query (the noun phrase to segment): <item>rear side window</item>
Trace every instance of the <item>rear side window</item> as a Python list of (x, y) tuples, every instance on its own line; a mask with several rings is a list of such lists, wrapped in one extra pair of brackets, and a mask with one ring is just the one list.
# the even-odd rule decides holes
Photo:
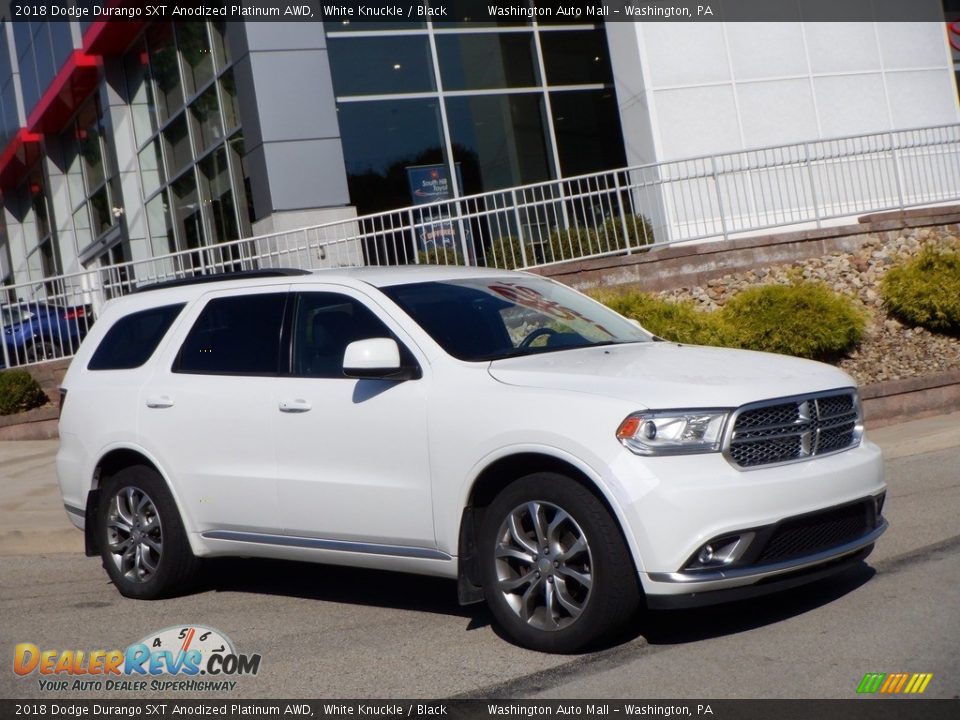
[(210, 301), (200, 314), (185, 340), (174, 367), (174, 372), (204, 374), (249, 375), (276, 375), (279, 367), (281, 333), (287, 292), (218, 298)]
[(110, 370), (133, 369), (141, 366), (149, 359), (172, 324), (183, 308), (185, 304), (178, 304), (147, 309), (132, 313), (121, 318), (109, 329), (96, 349), (87, 367), (91, 370)]

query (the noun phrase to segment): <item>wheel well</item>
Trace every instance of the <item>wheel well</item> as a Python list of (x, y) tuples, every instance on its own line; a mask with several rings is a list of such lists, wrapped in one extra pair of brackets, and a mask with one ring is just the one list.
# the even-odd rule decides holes
[[(459, 547), (458, 593), (461, 604), (468, 604), (482, 601), (483, 597), (476, 551), (477, 534), (482, 523), (485, 509), (501, 491), (514, 481), (526, 475), (536, 472), (550, 471), (565, 475), (580, 484), (597, 498), (610, 514), (623, 536), (623, 530), (610, 504), (594, 482), (577, 467), (563, 460), (549, 455), (537, 453), (520, 453), (497, 460), (482, 471), (474, 483), (460, 524)], [(625, 546), (629, 546), (624, 536)]]
[(88, 493), (85, 510), (85, 524), (84, 528), (85, 542), (85, 555), (90, 556), (99, 555), (99, 546), (95, 530), (97, 525), (97, 520), (100, 492), (107, 480), (122, 469), (136, 465), (144, 465), (156, 471), (155, 465), (147, 458), (139, 452), (129, 449), (119, 449), (108, 452), (99, 462), (95, 470), (91, 489)]

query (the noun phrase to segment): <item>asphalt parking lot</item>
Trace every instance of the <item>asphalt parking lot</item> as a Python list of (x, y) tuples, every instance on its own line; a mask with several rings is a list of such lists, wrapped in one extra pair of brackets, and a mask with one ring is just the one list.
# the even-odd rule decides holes
[(933, 672), (926, 697), (960, 697), (960, 533), (956, 519), (960, 504), (960, 414), (881, 429), (871, 435), (886, 449), (889, 492), (886, 514), (892, 525), (867, 563), (847, 575), (784, 595), (702, 610), (646, 613), (612, 646), (584, 656), (551, 656), (518, 649), (497, 636), (483, 607), (459, 608), (454, 583), (430, 578), (311, 565), (230, 559), (209, 563), (204, 585), (193, 595), (157, 602), (136, 602), (119, 597), (95, 559), (80, 553), (80, 533), (67, 528), (52, 476), (53, 443), (0, 447), (0, 647), (6, 656), (0, 667), (0, 698), (124, 697), (124, 693), (41, 691), (36, 675), (20, 679), (10, 670), (14, 644), (28, 642), (50, 649), (120, 649), (162, 628), (200, 624), (223, 630), (241, 652), (262, 654), (259, 674), (237, 679), (234, 697), (387, 698), (403, 697), (594, 698), (855, 697), (856, 686), (866, 672)]

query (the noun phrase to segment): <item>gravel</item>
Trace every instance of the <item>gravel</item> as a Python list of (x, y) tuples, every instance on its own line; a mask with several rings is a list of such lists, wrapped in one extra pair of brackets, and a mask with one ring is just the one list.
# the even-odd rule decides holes
[(960, 237), (946, 228), (916, 228), (867, 238), (862, 247), (853, 253), (841, 253), (728, 275), (710, 280), (704, 286), (679, 288), (659, 293), (662, 298), (677, 300), (693, 300), (701, 310), (715, 310), (734, 294), (747, 287), (769, 284), (789, 284), (799, 280), (818, 281), (854, 299), (866, 312), (868, 318), (866, 331), (860, 346), (837, 364), (863, 384), (926, 375), (960, 368), (960, 339), (930, 332), (922, 328), (905, 325), (885, 313), (880, 295), (880, 281), (890, 267), (913, 258), (927, 244), (949, 244), (960, 247)]

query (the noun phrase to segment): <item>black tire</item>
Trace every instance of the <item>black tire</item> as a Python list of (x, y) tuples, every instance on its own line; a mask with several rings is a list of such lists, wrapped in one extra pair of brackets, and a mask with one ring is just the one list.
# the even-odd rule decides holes
[(55, 358), (57, 354), (53, 344), (46, 340), (35, 340), (27, 347), (27, 362), (39, 362)]
[(101, 493), (98, 511), (98, 539), (103, 565), (118, 591), (124, 596), (139, 599), (157, 599), (177, 594), (189, 588), (201, 561), (192, 553), (177, 507), (163, 479), (150, 467), (139, 465), (121, 469), (106, 482)]
[[(604, 639), (624, 625), (638, 609), (640, 593), (635, 567), (618, 525), (601, 501), (585, 487), (563, 474), (542, 472), (524, 476), (501, 491), (485, 511), (478, 542), (481, 578), (487, 603), (502, 632), (519, 645), (544, 652), (565, 653), (579, 651)], [(547, 552), (541, 546), (533, 562), (529, 560), (537, 537), (546, 538)], [(533, 511), (539, 516), (542, 533), (538, 536), (533, 525)], [(515, 533), (509, 525), (513, 515)]]

